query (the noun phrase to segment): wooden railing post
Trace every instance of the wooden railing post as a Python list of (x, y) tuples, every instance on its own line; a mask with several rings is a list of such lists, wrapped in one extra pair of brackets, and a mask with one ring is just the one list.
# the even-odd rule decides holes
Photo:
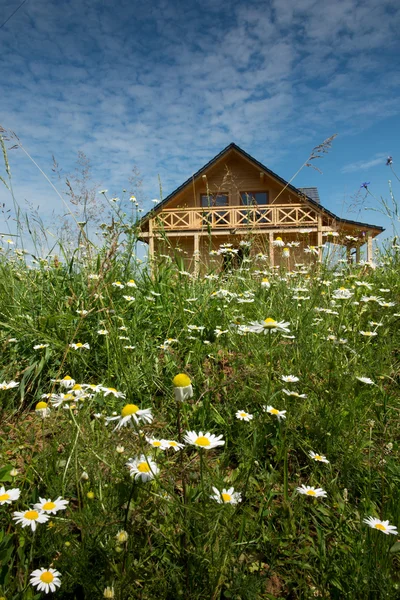
[(269, 232), (269, 249), (270, 267), (274, 267), (274, 246), (273, 244), (274, 236), (273, 232)]
[(150, 269), (151, 276), (153, 276), (154, 272), (154, 243), (153, 224), (153, 220), (151, 217), (149, 220), (149, 253), (148, 253)]
[(322, 239), (322, 217), (319, 213), (317, 219), (317, 238), (318, 254), (318, 258), (321, 263), (322, 259), (323, 250), (321, 247), (323, 242)]
[(367, 231), (367, 262), (372, 262), (373, 260), (373, 239), (370, 231)]

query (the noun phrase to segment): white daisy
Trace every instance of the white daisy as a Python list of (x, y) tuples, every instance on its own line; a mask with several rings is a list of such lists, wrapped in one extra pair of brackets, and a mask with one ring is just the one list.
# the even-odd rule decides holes
[(73, 343), (69, 344), (69, 347), (73, 348), (75, 350), (90, 349), (90, 345), (87, 343), (83, 343), (79, 342), (77, 343)]
[(185, 374), (181, 373), (174, 377), (172, 382), (174, 386), (174, 390), (175, 400), (182, 402), (192, 397), (193, 397), (193, 389), (190, 378)]
[(41, 568), (33, 571), (30, 576), (30, 582), (32, 586), (37, 587), (38, 590), (47, 593), (51, 592), (55, 592), (57, 588), (61, 586), (61, 579), (60, 581), (61, 574), (56, 570), (52, 568), (47, 569)]
[(20, 494), (20, 490), (17, 488), (6, 490), (4, 486), (0, 486), (0, 505), (7, 504), (11, 504), (12, 501), (15, 501), (19, 499)]
[(264, 411), (272, 415), (274, 415), (279, 419), (277, 420), (286, 419), (286, 410), (280, 411), (278, 409), (271, 407), (273, 406), (268, 405), (267, 407), (264, 407)]
[(46, 499), (39, 497), (39, 503), (34, 504), (34, 508), (39, 511), (43, 511), (44, 513), (51, 514), (56, 514), (58, 511), (66, 509), (69, 501), (65, 500), (60, 497), (53, 501), (50, 499)]
[(104, 396), (108, 396), (110, 394), (117, 398), (126, 398), (126, 395), (121, 392), (117, 391), (115, 388), (109, 387), (100, 387), (100, 390), (103, 392)]
[(108, 335), (109, 331), (108, 333), (108, 330), (104, 329), (99, 330), (97, 331), (98, 335)]
[(34, 351), (35, 350), (42, 349), (49, 347), (49, 344), (40, 344), (33, 346)]
[(303, 483), (302, 486), (296, 488), (299, 493), (301, 494), (310, 496), (315, 497), (326, 497), (327, 493), (321, 488), (317, 488), (310, 486), (305, 486)]
[(126, 426), (127, 426), (130, 421), (134, 420), (137, 424), (141, 421), (147, 423), (151, 423), (153, 419), (151, 409), (139, 409), (138, 405), (132, 404), (128, 404), (123, 407), (120, 416), (111, 417), (107, 417), (106, 420), (107, 423), (111, 421), (117, 420), (119, 421), (114, 431)]
[(18, 386), (19, 384), (18, 382), (12, 381), (8, 382), (4, 381), (1, 383), (0, 384), (0, 390), (6, 390), (14, 388)]
[(367, 331), (360, 331), (359, 333), (364, 336), (367, 337), (373, 337), (378, 335), (377, 332)]
[(295, 376), (291, 375), (287, 375), (289, 376), (281, 376), (281, 380), (285, 382), (286, 383), (295, 383), (299, 381), (299, 378)]
[(58, 383), (60, 384), (67, 389), (73, 387), (75, 384), (76, 383), (74, 379), (68, 375), (63, 378), (59, 379), (52, 379), (51, 381), (54, 383)]
[(166, 449), (165, 444), (164, 446), (163, 440), (155, 438), (146, 437), (146, 441), (152, 446), (155, 448), (163, 450)]
[(222, 435), (216, 436), (208, 432), (204, 434), (200, 430), (199, 434), (193, 431), (188, 431), (184, 437), (184, 441), (188, 444), (193, 445), (197, 447), (209, 450), (218, 446), (221, 446), (225, 444), (225, 440), (222, 440)]
[(397, 527), (390, 525), (388, 520), (382, 521), (371, 516), (362, 520), (372, 528), (377, 529), (387, 535), (391, 534), (398, 535)]
[(257, 322), (252, 322), (248, 328), (250, 332), (259, 333), (266, 333), (271, 332), (282, 331), (290, 334), (290, 330), (288, 328), (289, 322), (283, 322), (285, 321), (278, 322), (271, 318), (268, 318), (263, 321)]
[(238, 410), (236, 413), (236, 417), (237, 419), (247, 421), (247, 422), (253, 419), (253, 415), (241, 410)]
[(184, 448), (184, 444), (177, 442), (173, 440), (163, 440), (165, 439), (161, 440), (164, 445), (164, 446), (166, 449), (171, 448), (173, 448), (176, 452), (183, 448)]
[(117, 282), (113, 282), (111, 285), (116, 288), (122, 289), (124, 288), (124, 284), (123, 284), (119, 281), (115, 281)]
[(212, 487), (214, 494), (209, 497), (221, 504), (236, 504), (242, 501), (241, 495), (239, 492), (235, 492), (233, 487), (229, 488), (228, 490), (224, 489), (220, 492), (216, 487)]
[(135, 297), (128, 295), (123, 295), (123, 297), (126, 301), (130, 302), (135, 301)]
[(323, 462), (329, 464), (329, 462), (324, 455), (317, 454), (312, 451), (309, 451), (309, 456), (314, 460), (318, 462)]
[(307, 398), (307, 395), (305, 394), (301, 394), (295, 391), (284, 389), (282, 389), (282, 392), (286, 394), (287, 396), (291, 396), (299, 398)]
[(132, 279), (133, 280), (129, 280), (126, 284), (127, 288), (128, 287), (136, 288), (137, 286), (134, 280)]
[(24, 511), (15, 511), (13, 514), (13, 519), (16, 523), (21, 524), (23, 528), (29, 526), (31, 527), (32, 531), (36, 531), (37, 523), (43, 523), (48, 522), (49, 516), (43, 512), (39, 511), (35, 509), (31, 509)]
[(371, 385), (375, 385), (375, 383), (370, 378), (366, 377), (362, 377), (356, 376), (356, 379), (361, 382), (367, 384)]
[(272, 241), (272, 245), (276, 247), (283, 247), (285, 246), (285, 242), (283, 241), (281, 237), (277, 237), (276, 239)]
[(43, 401), (41, 401), (37, 403), (35, 407), (35, 411), (41, 418), (45, 418), (49, 416), (51, 411), (49, 407), (48, 408), (48, 403)]
[(154, 478), (158, 473), (159, 469), (156, 463), (149, 458), (144, 455), (142, 455), (134, 459), (129, 459), (126, 465), (128, 468), (132, 477), (134, 476), (136, 480), (140, 479), (144, 482), (148, 481)]

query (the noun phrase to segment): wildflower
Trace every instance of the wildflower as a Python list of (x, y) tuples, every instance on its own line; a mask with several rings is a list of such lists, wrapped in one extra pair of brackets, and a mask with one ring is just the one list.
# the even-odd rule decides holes
[(247, 421), (247, 422), (253, 419), (253, 415), (241, 410), (240, 410), (236, 412), (236, 417), (237, 419)]
[(200, 430), (199, 434), (193, 431), (188, 431), (184, 437), (184, 441), (188, 444), (193, 445), (197, 447), (209, 450), (218, 446), (221, 446), (225, 444), (225, 440), (222, 440), (222, 435), (216, 436), (208, 432), (204, 434)]
[(117, 282), (113, 282), (111, 285), (116, 288), (122, 289), (124, 288), (124, 284), (123, 284), (119, 281), (115, 281)]
[(356, 376), (356, 379), (363, 383), (371, 385), (375, 385), (373, 381), (370, 378), (366, 377), (362, 377)]
[(73, 343), (69, 344), (69, 347), (73, 348), (74, 350), (89, 349), (90, 349), (90, 347), (88, 343), (83, 343), (79, 342), (77, 343)]
[(176, 442), (177, 441), (171, 440), (164, 440), (164, 439), (160, 441), (164, 444), (165, 449), (172, 448), (177, 452), (178, 451), (184, 447), (184, 444)]
[(282, 256), (285, 258), (289, 258), (290, 256), (290, 251), (288, 247), (284, 247), (282, 252)]
[(124, 345), (124, 349), (128, 349), (131, 350), (135, 349), (135, 346), (129, 345), (125, 346)]
[(17, 488), (6, 490), (4, 486), (0, 486), (0, 505), (7, 504), (11, 504), (12, 501), (15, 501), (19, 499), (20, 494), (20, 490)]
[(102, 194), (104, 194), (108, 192), (108, 190), (101, 190), (97, 193)]
[(13, 519), (16, 523), (21, 524), (23, 528), (29, 526), (31, 527), (32, 531), (36, 531), (37, 523), (43, 523), (48, 522), (49, 516), (43, 512), (35, 509), (28, 509), (30, 510), (19, 512), (14, 512), (13, 515), (14, 515)]
[(118, 544), (122, 544), (126, 542), (128, 539), (128, 534), (125, 530), (121, 530), (117, 532), (116, 537), (115, 535)]
[(124, 451), (125, 450), (123, 446), (119, 445), (116, 448), (116, 452), (120, 454), (122, 454)]
[(135, 297), (127, 295), (123, 295), (123, 299), (124, 299), (129, 302), (135, 301)]
[(61, 510), (65, 510), (70, 501), (65, 500), (60, 497), (53, 501), (49, 499), (46, 499), (39, 497), (39, 503), (34, 504), (34, 508), (39, 511), (43, 511), (45, 513), (51, 514), (55, 514)]
[(88, 313), (88, 311), (86, 310), (78, 310), (80, 309), (76, 310), (77, 314), (78, 314), (83, 317), (84, 315), (85, 317)]
[(15, 477), (17, 476), (19, 472), (18, 469), (14, 468), (12, 469), (11, 469), (10, 473), (9, 473), (11, 477)]
[(312, 246), (308, 245), (304, 250), (305, 253), (315, 254), (317, 257), (319, 253), (318, 247), (314, 246)]
[(271, 318), (268, 318), (263, 321), (257, 322), (252, 322), (250, 326), (249, 325), (249, 330), (255, 333), (263, 333), (281, 331), (288, 333), (291, 331), (288, 328), (289, 322), (283, 322), (285, 321), (278, 322)]
[(120, 416), (111, 417), (107, 417), (106, 421), (109, 422), (115, 420), (119, 421), (114, 431), (126, 426), (129, 422), (133, 420), (137, 424), (142, 421), (149, 423), (153, 420), (153, 416), (150, 409), (139, 409), (138, 405), (132, 404), (128, 404), (123, 407)]
[(193, 397), (193, 390), (190, 378), (186, 374), (182, 373), (175, 376), (172, 381), (174, 388), (175, 400), (182, 402), (189, 398)]
[(61, 574), (56, 570), (52, 568), (47, 569), (41, 568), (33, 571), (30, 576), (30, 584), (38, 589), (39, 591), (47, 593), (51, 592), (55, 592), (57, 588), (61, 586), (61, 582), (60, 580)]
[(76, 383), (74, 379), (73, 379), (68, 375), (63, 378), (59, 379), (52, 379), (51, 381), (54, 383), (58, 383), (62, 385), (67, 389), (73, 387), (75, 384)]
[(281, 237), (277, 237), (276, 239), (272, 241), (272, 245), (276, 247), (284, 247), (285, 245)]
[(291, 396), (299, 398), (307, 398), (307, 395), (305, 394), (299, 394), (298, 392), (284, 389), (282, 389), (282, 392), (286, 394), (287, 396)]
[(272, 286), (271, 285), (269, 281), (268, 278), (263, 278), (261, 282), (261, 287), (266, 288), (264, 289), (268, 289)]
[(32, 347), (34, 348), (32, 349), (36, 350), (43, 349), (49, 347), (49, 344), (39, 344)]
[(348, 299), (352, 297), (353, 293), (349, 290), (343, 287), (339, 288), (333, 292), (332, 297), (334, 299)]
[(370, 182), (364, 182), (360, 185), (360, 189), (364, 188), (365, 189), (367, 190), (369, 185), (370, 185)]
[(95, 495), (93, 491), (89, 491), (88, 493), (87, 491), (87, 497), (89, 500), (93, 500), (95, 497)]
[(89, 478), (89, 476), (87, 472), (85, 471), (83, 471), (81, 475), (81, 479), (84, 481), (87, 481)]
[(397, 527), (390, 525), (388, 520), (382, 521), (371, 516), (362, 520), (372, 528), (377, 529), (381, 531), (387, 535), (391, 534), (398, 535)]
[(137, 286), (134, 280), (132, 279), (130, 280), (126, 283), (127, 288), (128, 287), (136, 288)]
[(49, 407), (48, 406), (47, 402), (41, 401), (36, 404), (35, 408), (35, 412), (40, 415), (43, 419), (49, 416), (51, 411)]
[(386, 160), (386, 166), (388, 166), (392, 165), (393, 161), (393, 160), (392, 156), (388, 156)]
[(104, 590), (103, 597), (106, 598), (114, 598), (114, 588), (112, 587), (107, 586)]
[(209, 497), (221, 504), (236, 504), (242, 501), (241, 495), (239, 492), (235, 492), (233, 487), (229, 488), (228, 490), (224, 489), (220, 492), (216, 487), (212, 487), (214, 494)]
[(323, 462), (329, 464), (329, 462), (324, 455), (317, 454), (312, 451), (309, 451), (309, 456), (314, 460), (318, 462)]
[(105, 329), (102, 329), (97, 331), (98, 335), (108, 335), (109, 332)]
[(295, 383), (299, 381), (299, 379), (297, 376), (289, 375), (287, 376), (281, 376), (281, 380), (285, 382), (286, 383)]
[(146, 441), (152, 446), (155, 448), (159, 448), (163, 450), (165, 449), (165, 447), (162, 440), (154, 438), (146, 437)]
[(310, 496), (315, 497), (326, 497), (327, 493), (321, 488), (317, 488), (310, 486), (306, 486), (302, 483), (301, 487), (296, 487), (297, 491), (301, 494)]
[(159, 473), (159, 469), (155, 462), (150, 459), (144, 455), (142, 455), (134, 459), (129, 459), (126, 465), (130, 472), (131, 477), (135, 476), (135, 480), (141, 479), (143, 483), (155, 478), (153, 477)]
[(364, 336), (367, 337), (373, 337), (378, 335), (377, 332), (367, 331), (360, 331), (359, 333)]
[(109, 396), (107, 395), (111, 394), (116, 398), (124, 398), (127, 396), (121, 392), (118, 392), (115, 388), (109, 387), (100, 387), (100, 391), (102, 391), (104, 395), (105, 396)]
[(268, 405), (267, 407), (264, 407), (264, 410), (268, 413), (277, 417), (279, 422), (282, 419), (286, 419), (286, 410), (280, 411), (278, 409), (271, 407), (273, 406)]
[(4, 381), (1, 383), (0, 384), (0, 390), (6, 390), (14, 388), (18, 386), (19, 384), (18, 382), (12, 381), (8, 382)]

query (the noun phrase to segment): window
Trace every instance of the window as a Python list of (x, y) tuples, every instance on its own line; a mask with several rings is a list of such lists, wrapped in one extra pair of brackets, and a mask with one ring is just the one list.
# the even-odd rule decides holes
[[(249, 191), (245, 192), (240, 192), (241, 204), (245, 206), (260, 207), (268, 205), (269, 201), (269, 195), (268, 191), (252, 192)], [(246, 221), (248, 222), (260, 224), (261, 223), (267, 223), (271, 221), (268, 215), (269, 211), (261, 209), (259, 210), (254, 210), (244, 211), (244, 215), (246, 216)]]
[[(218, 193), (214, 194), (201, 194), (200, 198), (201, 202), (201, 206), (204, 208), (221, 207), (227, 207), (229, 204), (229, 198), (228, 194), (224, 193)], [(216, 224), (229, 224), (229, 211), (225, 210), (221, 210), (216, 213), (208, 212), (210, 213), (205, 212), (203, 219), (203, 224), (207, 224), (211, 225)]]

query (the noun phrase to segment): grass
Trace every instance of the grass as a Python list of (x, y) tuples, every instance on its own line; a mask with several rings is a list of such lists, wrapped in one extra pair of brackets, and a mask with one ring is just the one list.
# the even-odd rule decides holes
[[(114, 597), (121, 600), (165, 598), (216, 599), (399, 598), (399, 536), (386, 535), (362, 522), (369, 515), (400, 525), (399, 412), (399, 257), (395, 250), (381, 254), (378, 268), (340, 263), (332, 265), (314, 263), (291, 271), (270, 269), (257, 257), (230, 273), (215, 273), (212, 279), (181, 274), (179, 261), (160, 259), (153, 279), (113, 239), (88, 255), (76, 252), (70, 260), (47, 259), (29, 267), (24, 255), (7, 249), (0, 260), (0, 381), (16, 381), (20, 385), (0, 392), (1, 414), (0, 486), (20, 489), (20, 499), (0, 507), (0, 595), (9, 600), (42, 597), (28, 581), (34, 569), (54, 567), (61, 575), (60, 599)], [(78, 383), (112, 387), (125, 395), (124, 399), (100, 391), (82, 399), (64, 399), (58, 409), (45, 397), (51, 412), (45, 419), (34, 409), (44, 394), (69, 393), (53, 380), (69, 375)], [(15, 523), (12, 511), (24, 511), (42, 498), (54, 500), (60, 496), (69, 501), (67, 510), (58, 512), (34, 532)], [(220, 434), (226, 444), (206, 451), (186, 443), (181, 451), (154, 449), (146, 438), (183, 441), (186, 431)], [(152, 412), (153, 422), (133, 421), (119, 429), (105, 418), (119, 415), (127, 403)], [(144, 454), (160, 471), (146, 483), (131, 477), (126, 462)], [(251, 333), (243, 326), (269, 318), (289, 323), (290, 332)], [(179, 372), (189, 375), (194, 395), (176, 403), (172, 380)], [(241, 493), (241, 502), (226, 505), (215, 500), (213, 487)], [(326, 497), (314, 498), (297, 493), (302, 484), (326, 490)], [(335, 291), (342, 286), (351, 292), (350, 299), (334, 299)], [(270, 405), (286, 414), (281, 420), (263, 408)], [(310, 459), (310, 450), (326, 456), (328, 464)], [(248, 422), (235, 418), (239, 409), (254, 415)], [(70, 343), (89, 343), (90, 349), (73, 350)], [(267, 290), (259, 284), (267, 272), (271, 286)], [(362, 301), (362, 296), (379, 296), (386, 301)], [(296, 383), (281, 381), (288, 374), (300, 378)], [(116, 535), (126, 530), (127, 540), (119, 544)], [(372, 378), (373, 384), (363, 383), (356, 376)], [(377, 336), (364, 336), (359, 331), (376, 332)], [(123, 242), (134, 247), (134, 238)], [(137, 287), (126, 287), (131, 278)]]

